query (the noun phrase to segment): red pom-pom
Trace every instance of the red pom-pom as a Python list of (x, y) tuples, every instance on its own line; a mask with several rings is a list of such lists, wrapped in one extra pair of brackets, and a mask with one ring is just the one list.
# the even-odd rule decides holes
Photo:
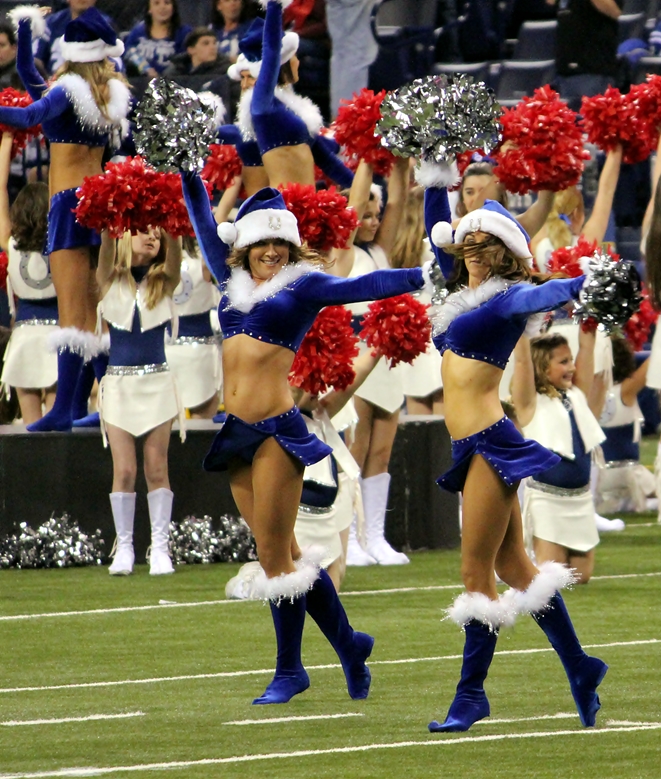
[(226, 190), (233, 182), (236, 177), (242, 173), (242, 164), (239, 156), (234, 146), (230, 145), (210, 144), (210, 155), (207, 159), (204, 167), (200, 174), (203, 180), (207, 181), (213, 188), (221, 192)]
[(145, 232), (151, 227), (161, 227), (174, 237), (192, 234), (192, 229), (184, 201), (180, 176), (174, 173), (161, 173), (148, 166), (141, 157), (134, 157), (120, 163), (108, 163), (103, 174), (85, 178), (76, 193), (79, 201), (75, 210), (77, 221), (84, 226), (99, 231), (107, 229), (113, 237), (119, 238), (126, 232)]
[(353, 367), (353, 358), (358, 355), (358, 340), (351, 325), (351, 312), (342, 306), (331, 306), (322, 310), (305, 336), (296, 354), (289, 377), (289, 383), (316, 396), (330, 387), (339, 390), (344, 390), (352, 384), (355, 378), (355, 371)]
[(363, 318), (361, 337), (373, 351), (373, 353), (385, 356), (393, 367), (400, 362), (412, 363), (416, 357), (427, 350), (431, 334), (431, 325), (427, 312), (428, 307), (408, 294), (397, 296), (370, 303), (367, 314)]
[(386, 176), (388, 175), (394, 163), (394, 155), (381, 144), (380, 136), (376, 134), (376, 125), (381, 117), (381, 105), (386, 94), (385, 89), (376, 94), (365, 87), (350, 100), (342, 100), (334, 126), (335, 140), (344, 147), (348, 158), (347, 164), (354, 169), (361, 159), (370, 164), (376, 174)]
[(649, 299), (649, 295), (644, 285), (642, 289), (643, 298), (639, 310), (630, 318), (623, 328), (625, 336), (629, 341), (635, 351), (642, 351), (649, 339), (650, 328), (656, 323), (659, 316), (659, 312), (655, 311)]
[[(581, 236), (573, 247), (562, 247), (553, 251), (546, 266), (547, 273), (562, 273), (569, 277), (574, 278), (584, 274), (579, 261), (584, 257), (591, 257), (599, 248), (599, 243), (595, 240), (591, 242)], [(606, 249), (607, 254), (616, 262), (621, 257), (610, 249)]]
[(0, 254), (0, 289), (6, 289), (7, 285), (8, 261), (8, 257), (5, 251), (1, 251)]
[[(37, 137), (41, 134), (41, 125), (36, 125), (26, 129), (20, 129), (0, 123), (0, 134), (6, 132), (13, 134), (12, 153), (13, 157), (23, 150), (29, 141)], [(32, 104), (32, 99), (27, 93), (21, 92), (11, 87), (8, 87), (0, 91), (0, 106), (25, 108)]]
[(333, 248), (344, 248), (352, 232), (360, 225), (354, 209), (347, 207), (347, 199), (336, 190), (334, 186), (324, 190), (317, 191), (313, 185), (291, 183), (281, 188), (286, 207), (297, 217), (300, 237), (311, 247), (319, 251), (327, 251)]
[(535, 90), (532, 97), (526, 97), (513, 108), (505, 110), (501, 119), (503, 127), (503, 147), (492, 155), (498, 162), (495, 173), (508, 191), (521, 194), (531, 191), (549, 190), (560, 191), (576, 184), (579, 180), (589, 153), (583, 149), (583, 134), (577, 123), (577, 116), (548, 85)]

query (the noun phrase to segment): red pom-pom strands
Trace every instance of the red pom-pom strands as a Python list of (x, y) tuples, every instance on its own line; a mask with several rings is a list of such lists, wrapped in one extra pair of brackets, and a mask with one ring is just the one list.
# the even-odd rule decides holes
[(314, 185), (304, 185), (296, 183), (291, 183), (281, 188), (287, 209), (295, 215), (298, 221), (298, 228), (301, 239), (318, 251), (328, 251), (332, 248), (344, 248), (351, 234), (359, 225), (359, 221), (353, 208), (347, 208), (347, 199), (334, 188), (316, 191)]
[(394, 160), (392, 153), (382, 145), (380, 137), (376, 132), (376, 124), (381, 118), (381, 105), (386, 95), (385, 89), (377, 94), (366, 88), (353, 96), (353, 100), (341, 102), (334, 128), (335, 140), (344, 147), (349, 167), (355, 168), (361, 159), (370, 164), (376, 174), (386, 176), (390, 173)]
[[(571, 247), (562, 247), (553, 251), (546, 266), (547, 273), (562, 273), (569, 277), (575, 278), (587, 272), (580, 262), (581, 258), (592, 257), (595, 253), (599, 251), (599, 245), (596, 240), (591, 242), (581, 236), (575, 246)], [(610, 256), (613, 261), (618, 261), (621, 257), (609, 249), (605, 252)]]
[(411, 363), (420, 354), (426, 351), (431, 335), (431, 325), (427, 311), (428, 307), (408, 294), (397, 296), (370, 303), (367, 314), (363, 318), (361, 337), (372, 350), (374, 354), (381, 354), (389, 360), (392, 368), (400, 362)]
[(656, 323), (659, 316), (659, 312), (655, 311), (649, 299), (648, 292), (643, 284), (642, 291), (643, 298), (639, 310), (633, 314), (623, 328), (625, 336), (635, 351), (642, 351), (649, 340), (650, 328)]
[(0, 289), (6, 290), (7, 286), (8, 262), (8, 256), (3, 250), (0, 254)]
[(99, 231), (108, 230), (113, 237), (118, 238), (126, 232), (146, 232), (149, 227), (161, 227), (174, 237), (192, 234), (192, 229), (183, 198), (180, 175), (158, 172), (146, 164), (142, 158), (136, 156), (120, 163), (108, 163), (103, 174), (85, 178), (76, 193), (79, 201), (75, 211), (78, 222), (86, 227)]
[(494, 156), (498, 164), (496, 174), (507, 190), (519, 194), (543, 190), (561, 191), (578, 183), (586, 160), (590, 155), (583, 147), (583, 134), (577, 122), (577, 116), (548, 85), (535, 90), (533, 97), (525, 97), (517, 106), (505, 110), (501, 120), (503, 127), (503, 144)]
[(289, 377), (290, 384), (314, 395), (322, 393), (331, 388), (341, 391), (350, 386), (356, 378), (352, 360), (359, 354), (358, 340), (351, 325), (351, 312), (342, 306), (332, 306), (324, 309), (319, 313), (303, 340), (294, 360)]
[(234, 180), (242, 171), (242, 164), (238, 154), (234, 146), (230, 145), (210, 144), (210, 154), (200, 175), (207, 182), (217, 191), (222, 192), (232, 185)]
[[(29, 141), (37, 137), (41, 134), (41, 125), (36, 125), (26, 129), (19, 129), (0, 123), (0, 134), (7, 132), (13, 134), (12, 152), (12, 156), (19, 154), (26, 146)], [(25, 108), (32, 104), (32, 99), (27, 93), (21, 92), (11, 87), (8, 87), (0, 91), (0, 106), (9, 107), (18, 107)]]

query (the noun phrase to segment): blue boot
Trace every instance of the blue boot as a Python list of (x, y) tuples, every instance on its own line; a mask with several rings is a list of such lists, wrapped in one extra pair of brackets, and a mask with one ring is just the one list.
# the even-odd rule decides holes
[(443, 724), (433, 720), (428, 727), (430, 732), (465, 732), (476, 722), (490, 715), (490, 706), (483, 685), (493, 658), (497, 640), (498, 632), (478, 620), (473, 619), (464, 626), (466, 635), (461, 676), (453, 701)]
[(88, 401), (95, 380), (100, 383), (106, 372), (109, 359), (108, 349), (102, 350), (89, 361), (84, 364), (76, 389), (73, 407), (73, 428), (81, 428), (100, 427), (100, 418), (98, 412), (88, 413)]
[(552, 597), (547, 608), (532, 613), (532, 617), (542, 629), (560, 658), (568, 678), (572, 695), (576, 705), (581, 722), (586, 727), (594, 727), (596, 720), (596, 715), (601, 706), (596, 690), (608, 670), (608, 665), (598, 658), (587, 655), (581, 646), (561, 595), (558, 591)]
[(343, 606), (338, 596), (332, 581), (327, 572), (322, 569), (312, 588), (306, 595), (306, 609), (338, 655), (345, 674), (349, 694), (352, 699), (363, 699), (368, 696), (371, 680), (371, 674), (365, 662), (371, 653), (374, 642), (373, 636), (355, 631), (350, 625)]
[(39, 420), (27, 426), (27, 430), (31, 432), (64, 431), (70, 431), (72, 427), (72, 403), (84, 359), (82, 354), (77, 351), (73, 351), (70, 347), (64, 346), (58, 350), (58, 378), (55, 401), (51, 410)]
[(291, 698), (309, 688), (309, 677), (301, 662), (301, 644), (306, 608), (306, 595), (300, 595), (292, 600), (283, 598), (279, 603), (270, 602), (271, 610), (276, 634), (277, 650), (276, 668), (274, 678), (267, 687), (263, 695), (253, 700), (253, 704), (275, 704), (288, 702)]

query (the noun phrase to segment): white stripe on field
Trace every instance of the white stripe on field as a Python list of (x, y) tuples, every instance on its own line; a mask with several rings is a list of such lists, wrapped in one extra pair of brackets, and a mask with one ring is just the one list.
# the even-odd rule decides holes
[(55, 724), (104, 720), (122, 719), (145, 716), (144, 712), (129, 712), (131, 713), (90, 715), (79, 717), (73, 717), (54, 719), (46, 719), (19, 721), (0, 721), (0, 726), (5, 727), (31, 726), (40, 725)]
[(258, 724), (266, 724), (315, 720), (325, 720), (356, 717), (361, 717), (366, 716), (362, 713), (344, 713), (342, 714), (320, 715), (292, 716), (288, 717), (269, 718), (261, 719), (252, 719), (236, 721), (229, 721), (222, 724), (226, 725), (233, 725), (238, 726)]
[[(473, 724), (477, 725), (483, 725), (506, 724), (533, 721), (555, 720), (568, 719), (575, 719), (578, 715), (575, 713), (558, 713), (554, 715), (545, 715), (521, 718), (506, 718), (496, 719), (486, 718)], [(618, 724), (625, 725), (645, 725), (651, 723), (640, 723), (642, 722), (630, 723), (608, 721), (606, 725), (614, 725)]]
[[(208, 601), (192, 602), (171, 602), (139, 606), (106, 608), (74, 611), (28, 614), (6, 615), (0, 616), (0, 621), (18, 621), (49, 618), (88, 616), (146, 611), (161, 609), (191, 608), (235, 604), (255, 603), (251, 601), (229, 599), (221, 599)], [(417, 586), (383, 589), (347, 591), (341, 593), (341, 597), (370, 596), (463, 589), (463, 584)], [(612, 575), (592, 576), (591, 581), (618, 579), (655, 577), (661, 576), (661, 572), (651, 572), (649, 573), (639, 573)]]
[(214, 765), (235, 764), (336, 754), (345, 754), (417, 747), (451, 747), (468, 743), (492, 742), (513, 739), (551, 738), (561, 736), (590, 736), (651, 731), (661, 729), (661, 723), (652, 723), (643, 725), (608, 728), (555, 731), (496, 734), (480, 736), (442, 737), (438, 738), (433, 736), (424, 741), (409, 741), (390, 743), (379, 743), (314, 750), (246, 755), (218, 758), (106, 767), (76, 767), (26, 773), (0, 774), (0, 779), (46, 779), (64, 777), (98, 776), (126, 772), (140, 772), (162, 770), (174, 770)]
[[(273, 668), (260, 669), (162, 677), (157, 677), (141, 679), (131, 679), (28, 687), (0, 688), (0, 694), (13, 693), (48, 691), (66, 689), (101, 688), (128, 685), (152, 684), (166, 682), (189, 681), (208, 679), (230, 678), (259, 675), (273, 675)], [(387, 660), (370, 660), (368, 665), (399, 665), (462, 659), (462, 654)], [(601, 644), (583, 644), (584, 649), (594, 649), (614, 647), (623, 647), (661, 644), (661, 639), (650, 639), (624, 642), (613, 642)], [(505, 650), (495, 652), (498, 657), (514, 655), (522, 655), (553, 652), (552, 647), (515, 650)], [(307, 670), (323, 670), (341, 668), (339, 663), (306, 666)]]

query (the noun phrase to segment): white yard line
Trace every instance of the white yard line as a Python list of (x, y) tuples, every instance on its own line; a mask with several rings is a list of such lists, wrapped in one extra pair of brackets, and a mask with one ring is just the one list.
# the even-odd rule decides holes
[[(273, 675), (273, 668), (260, 669), (162, 677), (74, 683), (57, 685), (5, 688), (0, 688), (0, 694), (47, 691), (69, 689), (102, 688), (129, 685), (155, 684), (167, 682), (190, 681), (208, 679), (217, 679), (261, 675)], [(463, 655), (457, 654), (450, 655), (386, 660), (370, 660), (368, 665), (400, 665), (461, 659)], [(614, 642), (599, 644), (585, 644), (584, 649), (596, 649), (614, 647), (624, 647), (661, 644), (661, 639), (649, 639), (624, 642)], [(553, 652), (552, 647), (512, 650), (506, 650), (495, 652), (498, 657), (514, 655), (522, 655)], [(314, 665), (306, 666), (307, 670), (323, 670), (341, 668), (340, 664), (332, 664)]]
[(0, 721), (0, 726), (5, 727), (31, 726), (93, 721), (104, 720), (124, 719), (145, 716), (144, 712), (128, 712), (130, 713), (112, 714), (101, 714), (78, 717), (72, 717), (52, 719), (27, 720), (23, 721)]
[(278, 723), (295, 722), (315, 720), (326, 720), (346, 718), (359, 717), (366, 716), (362, 713), (345, 713), (341, 714), (297, 716), (259, 719), (253, 719), (234, 721), (229, 721), (222, 724), (227, 725), (240, 726), (249, 725), (256, 725)]
[[(522, 718), (508, 718), (496, 719), (486, 718), (475, 723), (475, 725), (485, 725), (506, 724), (533, 721), (543, 721), (567, 719), (575, 719), (578, 715), (575, 713), (558, 713), (554, 715), (546, 715)], [(631, 725), (650, 724), (648, 723), (617, 723), (614, 721), (609, 721), (605, 724), (609, 725), (624, 724)]]
[(0, 779), (48, 779), (60, 777), (75, 777), (98, 776), (121, 773), (175, 770), (208, 766), (246, 763), (339, 754), (345, 754), (420, 747), (454, 747), (459, 745), (517, 739), (551, 738), (569, 736), (593, 736), (652, 731), (661, 729), (661, 723), (650, 723), (642, 725), (539, 732), (532, 732), (453, 737), (451, 734), (436, 736), (432, 735), (424, 741), (409, 741), (390, 743), (379, 743), (314, 750), (300, 750), (293, 752), (279, 752), (184, 761), (178, 761), (102, 767), (87, 767), (83, 766), (25, 773), (0, 774)]

